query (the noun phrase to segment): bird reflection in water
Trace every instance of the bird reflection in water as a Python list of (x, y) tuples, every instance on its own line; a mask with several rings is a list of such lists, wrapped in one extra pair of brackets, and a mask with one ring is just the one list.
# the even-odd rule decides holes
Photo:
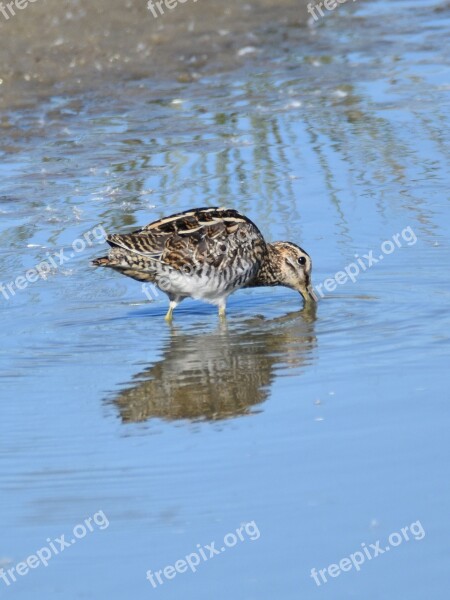
[(270, 387), (276, 376), (275, 371), (283, 368), (301, 370), (312, 362), (315, 345), (314, 324), (316, 317), (316, 307), (312, 304), (300, 311), (290, 313), (274, 319), (252, 318), (232, 327), (222, 323), (215, 331), (199, 334), (183, 333), (173, 328), (161, 360), (134, 376), (132, 384), (119, 393), (113, 400), (124, 423), (144, 421), (153, 418), (171, 420), (214, 421), (253, 413), (255, 406), (265, 401), (270, 394)]

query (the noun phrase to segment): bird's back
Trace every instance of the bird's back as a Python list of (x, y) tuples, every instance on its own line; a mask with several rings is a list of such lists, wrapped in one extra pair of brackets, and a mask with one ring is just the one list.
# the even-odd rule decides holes
[(254, 277), (267, 250), (263, 237), (254, 223), (236, 210), (224, 208), (198, 208), (169, 216), (158, 220), (130, 234), (115, 234), (108, 236), (107, 241), (112, 247), (109, 257), (97, 260), (106, 262), (96, 264), (111, 267), (129, 276), (142, 281), (157, 281), (162, 277), (177, 279), (178, 290), (168, 290), (169, 292), (189, 296), (207, 298), (209, 294), (230, 292), (247, 284)]

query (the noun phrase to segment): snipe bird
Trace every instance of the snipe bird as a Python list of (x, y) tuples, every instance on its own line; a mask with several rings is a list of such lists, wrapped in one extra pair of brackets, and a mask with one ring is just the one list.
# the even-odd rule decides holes
[(220, 317), (224, 317), (227, 297), (238, 289), (263, 286), (284, 286), (299, 292), (307, 303), (316, 300), (311, 284), (311, 258), (303, 249), (291, 242), (281, 242), (267, 243), (256, 225), (248, 218), (235, 210), (223, 208), (197, 208), (165, 217), (129, 234), (113, 234), (106, 237), (111, 248), (108, 255), (92, 261), (94, 266), (108, 267), (139, 281), (152, 283), (168, 295), (170, 303), (166, 319), (171, 321), (173, 311), (179, 302), (188, 297), (208, 302), (218, 306)]

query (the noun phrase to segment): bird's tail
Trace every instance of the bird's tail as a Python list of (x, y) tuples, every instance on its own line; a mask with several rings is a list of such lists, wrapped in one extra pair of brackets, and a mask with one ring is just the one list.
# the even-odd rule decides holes
[(108, 256), (104, 256), (93, 260), (91, 263), (92, 266), (98, 266), (103, 267), (110, 266), (110, 260)]

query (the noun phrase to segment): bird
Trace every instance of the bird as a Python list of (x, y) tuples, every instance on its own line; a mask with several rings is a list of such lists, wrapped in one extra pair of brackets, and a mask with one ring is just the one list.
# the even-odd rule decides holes
[(174, 308), (185, 298), (201, 300), (218, 306), (219, 318), (225, 318), (227, 296), (240, 289), (264, 286), (285, 286), (300, 293), (306, 304), (317, 301), (311, 282), (312, 261), (308, 253), (295, 243), (283, 241), (266, 242), (258, 227), (247, 217), (236, 210), (224, 207), (202, 207), (181, 212), (159, 219), (131, 233), (107, 235), (106, 240), (111, 247), (108, 254), (92, 261), (93, 266), (110, 268), (138, 281), (153, 284), (168, 296), (169, 306), (165, 319), (172, 322)]

